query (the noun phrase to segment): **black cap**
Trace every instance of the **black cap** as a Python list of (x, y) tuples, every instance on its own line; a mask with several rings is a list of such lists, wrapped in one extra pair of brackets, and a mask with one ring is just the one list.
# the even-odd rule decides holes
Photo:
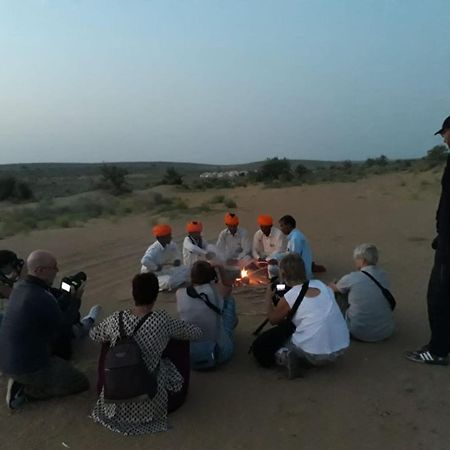
[(0, 268), (2, 268), (6, 266), (12, 264), (10, 265), (15, 264), (18, 259), (16, 254), (13, 252), (9, 250), (0, 250)]
[(446, 129), (450, 129), (450, 116), (444, 120), (444, 121), (442, 126), (440, 130), (435, 133), (435, 135), (442, 134)]

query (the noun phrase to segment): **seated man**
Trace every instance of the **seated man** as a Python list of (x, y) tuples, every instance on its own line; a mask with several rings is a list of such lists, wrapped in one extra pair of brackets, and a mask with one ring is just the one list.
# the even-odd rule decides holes
[(56, 356), (52, 356), (50, 348), (54, 338), (58, 335), (63, 318), (62, 313), (55, 298), (49, 291), (58, 271), (56, 258), (49, 252), (42, 250), (38, 250), (31, 253), (27, 260), (28, 276), (15, 284), (12, 290), (0, 332), (0, 370), (9, 377), (6, 401), (11, 410), (20, 407), (26, 399), (45, 399), (57, 396), (63, 396), (80, 392), (89, 389), (89, 384), (87, 378), (66, 361)]
[(185, 266), (181, 265), (181, 257), (177, 245), (172, 239), (172, 228), (166, 224), (160, 224), (154, 226), (152, 230), (156, 240), (153, 244), (149, 246), (141, 260), (141, 273), (150, 272), (154, 273), (158, 278), (159, 286), (159, 290), (170, 290), (179, 286), (188, 280), (189, 274), (189, 269)]
[[(79, 310), (81, 306), (81, 298), (84, 291), (84, 285), (79, 289), (68, 292), (61, 289), (50, 287), (49, 291), (56, 299), (62, 313), (62, 323), (59, 331), (52, 342), (52, 354), (68, 360), (72, 355), (72, 340), (85, 337), (95, 322), (101, 310), (99, 305), (93, 306), (85, 317), (81, 318)], [(4, 301), (8, 299), (14, 285), (18, 281), (21, 274), (24, 263), (23, 259), (19, 259), (14, 252), (7, 250), (0, 250), (0, 299)], [(0, 327), (2, 314), (0, 310)]]
[(236, 262), (241, 269), (251, 262), (251, 252), (252, 254), (251, 243), (247, 231), (243, 228), (239, 226), (239, 219), (236, 214), (228, 212), (225, 216), (225, 224), (227, 228), (221, 231), (218, 238), (216, 246), (224, 259), (227, 263), (232, 263)]
[(300, 230), (296, 228), (296, 222), (294, 218), (288, 214), (279, 219), (280, 230), (287, 236), (287, 253), (280, 253), (277, 257), (279, 260), (288, 253), (297, 253), (302, 259), (305, 265), (306, 273), (308, 279), (312, 279), (312, 253), (310, 245), (304, 234)]
[(278, 266), (277, 255), (287, 252), (286, 251), (287, 242), (284, 234), (277, 228), (273, 226), (273, 220), (271, 216), (267, 215), (260, 215), (258, 218), (258, 223), (260, 228), (254, 235), (253, 239), (252, 254), (258, 265), (269, 264), (267, 269), (269, 278), (272, 279), (278, 277)]
[(384, 287), (388, 289), (389, 285), (388, 279), (384, 271), (377, 266), (378, 258), (378, 251), (374, 244), (362, 244), (355, 248), (353, 255), (356, 271), (344, 276), (337, 282), (329, 285), (336, 293), (348, 294), (348, 307), (345, 312), (346, 321), (352, 337), (362, 341), (375, 342), (383, 340), (391, 336), (395, 328), (393, 314), (388, 301), (377, 284), (368, 276), (363, 273), (368, 273), (373, 277)]
[(183, 241), (183, 264), (190, 269), (196, 261), (207, 259), (213, 256), (213, 250), (206, 240), (202, 237), (203, 226), (201, 222), (197, 221), (192, 221), (186, 224), (186, 230), (188, 234)]
[(254, 259), (260, 262), (267, 262), (275, 258), (276, 254), (281, 253), (286, 251), (287, 242), (285, 237), (279, 229), (273, 226), (273, 220), (271, 216), (267, 215), (260, 215), (258, 218), (258, 222), (260, 229), (256, 231), (253, 238), (252, 253)]

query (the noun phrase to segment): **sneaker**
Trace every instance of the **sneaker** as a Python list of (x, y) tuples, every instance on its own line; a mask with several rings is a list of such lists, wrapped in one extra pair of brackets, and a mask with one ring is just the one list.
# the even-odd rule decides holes
[(285, 347), (279, 349), (275, 354), (275, 358), (277, 365), (281, 366), (286, 367), (287, 371), (287, 375), (288, 379), (292, 379), (297, 378), (302, 376), (302, 370), (300, 358), (292, 351)]
[(82, 319), (91, 319), (94, 323), (97, 321), (98, 317), (102, 311), (102, 307), (99, 305), (95, 305), (90, 309), (89, 313)]
[(24, 391), (24, 386), (16, 381), (10, 378), (8, 381), (7, 389), (6, 402), (7, 406), (12, 410), (20, 408), (26, 401), (26, 397)]
[(430, 352), (427, 347), (421, 349), (416, 351), (410, 351), (406, 353), (406, 358), (410, 360), (415, 362), (435, 365), (439, 365), (446, 366), (449, 364), (448, 357), (443, 357), (435, 355)]

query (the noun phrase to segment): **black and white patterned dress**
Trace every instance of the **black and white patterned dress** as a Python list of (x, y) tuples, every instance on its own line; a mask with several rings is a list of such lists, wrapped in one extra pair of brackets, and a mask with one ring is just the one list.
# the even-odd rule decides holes
[[(94, 421), (102, 424), (111, 430), (127, 435), (132, 435), (157, 432), (167, 430), (167, 391), (177, 392), (182, 388), (183, 378), (170, 360), (161, 356), (171, 338), (180, 339), (198, 339), (202, 333), (199, 328), (185, 322), (171, 318), (166, 311), (159, 310), (153, 312), (135, 335), (135, 339), (141, 349), (143, 358), (149, 370), (154, 371), (159, 363), (158, 378), (158, 389), (155, 398), (144, 401), (114, 403), (104, 402), (103, 390), (91, 414)], [(119, 336), (119, 312), (117, 311), (90, 330), (90, 337), (97, 342), (110, 342), (114, 344)], [(123, 317), (125, 331), (127, 335), (131, 334), (139, 321), (139, 317), (126, 310)]]

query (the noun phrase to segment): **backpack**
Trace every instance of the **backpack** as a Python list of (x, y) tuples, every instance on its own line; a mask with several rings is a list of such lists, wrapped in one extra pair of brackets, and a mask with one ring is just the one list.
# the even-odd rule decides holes
[(151, 399), (155, 396), (158, 389), (156, 371), (152, 372), (148, 370), (142, 357), (142, 353), (140, 348), (134, 337), (137, 332), (149, 317), (151, 313), (149, 313), (140, 319), (133, 331), (129, 336), (125, 335), (123, 320), (124, 311), (119, 311), (119, 337), (114, 346), (111, 346), (106, 353), (104, 371), (104, 398), (106, 402), (135, 401), (141, 401)]

